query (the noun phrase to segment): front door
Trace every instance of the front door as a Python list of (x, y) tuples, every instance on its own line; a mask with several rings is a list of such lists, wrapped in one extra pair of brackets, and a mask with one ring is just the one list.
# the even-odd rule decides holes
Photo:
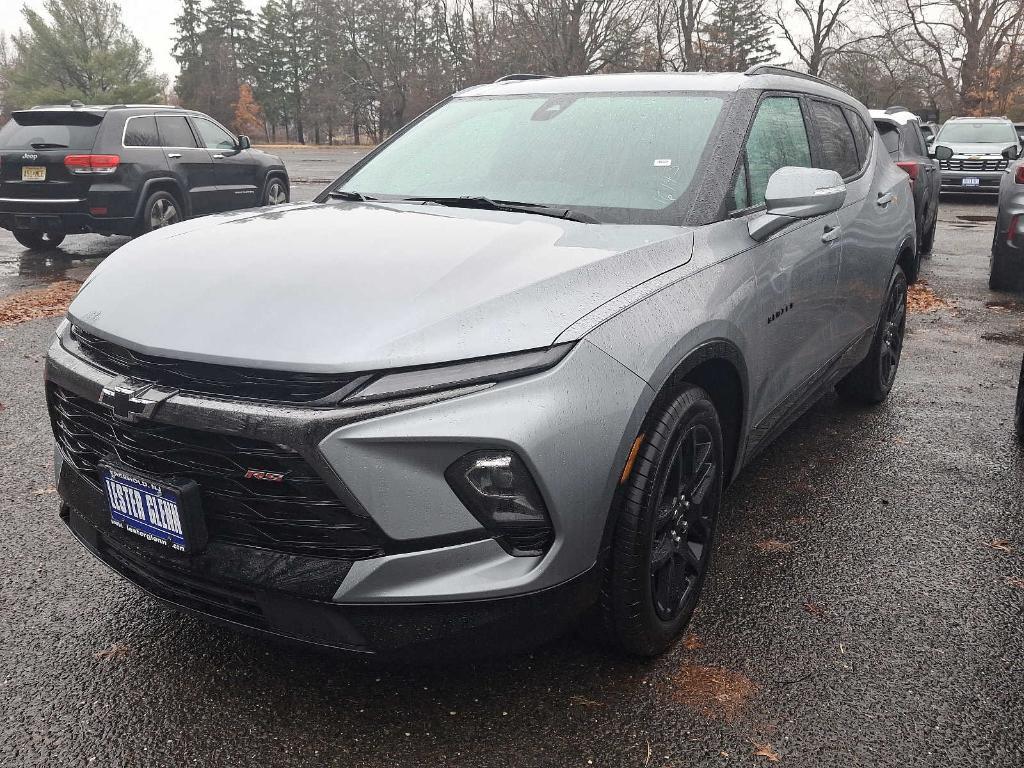
[(259, 186), (259, 165), (250, 149), (240, 150), (236, 138), (218, 124), (207, 118), (195, 117), (194, 122), (204, 145), (211, 152), (214, 162), (222, 209), (231, 209), (253, 207), (261, 204), (260, 196), (262, 191)]
[[(750, 378), (760, 383), (752, 401), (757, 404), (752, 423), (771, 430), (772, 424), (800, 405), (800, 397), (812, 391), (836, 350), (832, 322), (841, 254), (839, 221), (835, 213), (797, 222), (760, 243), (752, 242), (748, 256), (755, 276), (760, 313), (758, 330), (760, 375)], [(762, 99), (747, 139), (735, 189), (735, 207), (744, 226), (751, 219), (763, 214), (764, 197), (770, 175), (785, 166), (810, 167), (813, 162), (801, 99), (788, 95), (769, 95)]]

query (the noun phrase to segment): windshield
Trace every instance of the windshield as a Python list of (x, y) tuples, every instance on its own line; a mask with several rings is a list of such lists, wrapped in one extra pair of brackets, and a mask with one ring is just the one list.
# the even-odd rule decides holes
[(607, 94), (603, 93), (455, 98), (414, 125), (335, 189), (376, 197), (478, 197), (567, 208), (589, 215), (601, 222), (680, 224), (680, 213), (722, 109), (723, 96), (686, 93)]
[(1018, 142), (1016, 133), (1011, 124), (998, 122), (959, 122), (945, 124), (939, 134), (937, 142), (964, 143), (988, 143), (1004, 145)]
[(64, 148), (79, 150), (91, 150), (95, 142), (102, 116), (83, 112), (37, 112), (28, 111), (14, 113), (11, 119), (0, 131), (0, 149), (31, 149)]

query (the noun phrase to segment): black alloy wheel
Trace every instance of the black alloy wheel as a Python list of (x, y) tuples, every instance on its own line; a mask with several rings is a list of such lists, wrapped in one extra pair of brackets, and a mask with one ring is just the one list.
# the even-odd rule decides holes
[(881, 389), (888, 391), (894, 383), (901, 357), (905, 332), (907, 289), (905, 282), (893, 284), (886, 308), (880, 350), (879, 372)]
[(709, 495), (720, 471), (713, 453), (713, 438), (706, 426), (698, 423), (679, 436), (662, 481), (652, 534), (650, 566), (651, 593), (656, 613), (664, 621), (673, 621), (687, 604), (695, 601), (710, 557), (713, 513), (709, 508)]
[(648, 415), (634, 452), (635, 460), (627, 466), (611, 513), (616, 517), (610, 545), (604, 557), (605, 578), (601, 598), (601, 613), (606, 639), (619, 650), (638, 656), (655, 656), (670, 647), (688, 623), (697, 604), (710, 563), (724, 477), (723, 440), (719, 416), (708, 394), (696, 385), (684, 384), (681, 389), (657, 403)]

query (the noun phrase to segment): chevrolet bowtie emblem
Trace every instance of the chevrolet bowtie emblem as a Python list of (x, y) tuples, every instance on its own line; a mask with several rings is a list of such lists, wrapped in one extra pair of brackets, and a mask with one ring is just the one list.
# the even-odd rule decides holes
[(150, 383), (139, 382), (122, 376), (114, 379), (101, 390), (100, 402), (110, 408), (117, 419), (132, 422), (151, 417), (157, 406), (175, 394), (177, 390), (163, 390)]

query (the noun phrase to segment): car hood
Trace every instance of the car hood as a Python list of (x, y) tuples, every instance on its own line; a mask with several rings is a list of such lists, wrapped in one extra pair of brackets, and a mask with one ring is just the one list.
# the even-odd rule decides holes
[(88, 279), (68, 311), (72, 320), (86, 330), (144, 353), (190, 360), (286, 370), (348, 372), (443, 362), (545, 347), (579, 318), (640, 283), (688, 261), (692, 250), (692, 230), (666, 226), (593, 225), (527, 214), (423, 206), (340, 202), (283, 206), (194, 220), (141, 237), (113, 253)]

